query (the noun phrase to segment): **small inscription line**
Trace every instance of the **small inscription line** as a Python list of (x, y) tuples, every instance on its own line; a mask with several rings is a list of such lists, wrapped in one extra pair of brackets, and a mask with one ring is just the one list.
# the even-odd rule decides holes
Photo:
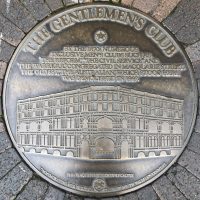
[(96, 173), (66, 173), (66, 177), (69, 178), (97, 178), (95, 177), (102, 178), (124, 178), (128, 177), (131, 178), (135, 178), (135, 175), (133, 174), (113, 174), (115, 173), (110, 174)]

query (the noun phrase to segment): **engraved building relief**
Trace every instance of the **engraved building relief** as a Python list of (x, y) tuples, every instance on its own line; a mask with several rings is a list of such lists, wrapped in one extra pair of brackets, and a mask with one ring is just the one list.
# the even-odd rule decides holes
[(45, 148), (48, 154), (52, 154), (59, 151), (59, 155), (72, 157), (79, 157), (87, 159), (121, 159), (136, 158), (152, 156), (161, 156), (165, 151), (165, 155), (169, 155), (182, 147), (183, 139), (183, 100), (171, 98), (145, 92), (136, 91), (136, 90), (112, 86), (92, 86), (87, 88), (69, 91), (21, 100), (17, 101), (17, 141), (19, 146), (23, 147), (26, 152), (36, 148), (39, 154)]

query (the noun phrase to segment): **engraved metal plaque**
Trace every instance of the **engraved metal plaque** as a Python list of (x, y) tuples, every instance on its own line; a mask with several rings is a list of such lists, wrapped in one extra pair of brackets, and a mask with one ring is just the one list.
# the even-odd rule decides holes
[(57, 14), (41, 23), (32, 30), (18, 47), (9, 65), (5, 80), (3, 98), (5, 118), (9, 133), (16, 148), (29, 166), (45, 179), (59, 187), (78, 194), (100, 197), (121, 194), (135, 190), (148, 184), (157, 178), (169, 168), (176, 160), (183, 150), (188, 141), (195, 121), (197, 100), (196, 85), (190, 65), (183, 51), (169, 33), (152, 19), (136, 11), (108, 4), (92, 4), (88, 5), (76, 6)]

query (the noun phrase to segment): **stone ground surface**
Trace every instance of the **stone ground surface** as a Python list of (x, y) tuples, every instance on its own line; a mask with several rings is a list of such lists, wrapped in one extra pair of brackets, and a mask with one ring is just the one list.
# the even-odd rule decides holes
[[(0, 200), (9, 200), (11, 199), (24, 200), (91, 200), (95, 198), (84, 198), (67, 193), (49, 184), (34, 173), (22, 160), (14, 148), (11, 142), (3, 122), (3, 118), (2, 109), (0, 109), (1, 114), (0, 119)], [(200, 200), (200, 117), (198, 116), (193, 134), (189, 143), (181, 157), (173, 167), (165, 174), (158, 179), (153, 183), (135, 192), (120, 197), (107, 198), (107, 200), (185, 200)], [(136, 8), (150, 15), (159, 21), (170, 30), (183, 45), (190, 58), (193, 65), (196, 79), (200, 88), (200, 0), (122, 0), (120, 1), (116, 0), (112, 2), (124, 4), (123, 5)], [(90, 2), (93, 0), (14, 0), (0, 0), (0, 89), (1, 89), (6, 68), (15, 49), (27, 32), (31, 30), (37, 23), (55, 12), (72, 4)]]

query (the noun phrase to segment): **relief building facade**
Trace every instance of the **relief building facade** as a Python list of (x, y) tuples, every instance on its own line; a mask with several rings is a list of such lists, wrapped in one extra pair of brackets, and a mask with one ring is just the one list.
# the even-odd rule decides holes
[(117, 86), (92, 86), (86, 88), (68, 91), (21, 100), (17, 100), (17, 125), (16, 130), (17, 143), (24, 151), (28, 151), (36, 153), (42, 153), (89, 159), (120, 159), (137, 158), (153, 156), (171, 155), (182, 147), (184, 135), (183, 104), (183, 100), (171, 98), (145, 92), (138, 91)]

